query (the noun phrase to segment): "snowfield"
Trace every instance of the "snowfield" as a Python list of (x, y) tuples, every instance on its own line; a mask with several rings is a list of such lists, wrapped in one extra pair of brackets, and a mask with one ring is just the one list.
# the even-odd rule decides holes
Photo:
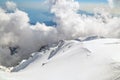
[(16, 67), (13, 68), (11, 72), (0, 71), (0, 80), (120, 80), (120, 39), (104, 38), (98, 38), (96, 39), (90, 39), (80, 40), (80, 39), (65, 41), (61, 40), (59, 43), (48, 46), (47, 47), (47, 48), (42, 49), (41, 52), (37, 52), (32, 55), (28, 60), (25, 60), (20, 64)]

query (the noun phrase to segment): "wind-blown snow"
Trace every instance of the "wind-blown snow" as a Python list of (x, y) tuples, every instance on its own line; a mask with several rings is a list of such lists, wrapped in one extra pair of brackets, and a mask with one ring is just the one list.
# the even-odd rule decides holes
[(63, 40), (70, 39), (75, 39), (79, 37), (95, 36), (110, 37), (119, 38), (120, 36), (120, 18), (118, 17), (112, 17), (109, 13), (104, 11), (104, 10), (95, 11), (95, 16), (82, 15), (77, 13), (77, 12), (79, 8), (79, 3), (73, 0), (50, 0), (50, 10), (55, 16), (55, 22), (58, 24), (55, 26), (47, 26), (43, 23), (44, 24), (38, 23), (35, 24), (37, 25), (33, 25), (29, 24), (29, 19), (28, 14), (18, 9), (16, 4), (12, 2), (7, 2), (6, 5), (6, 9), (0, 8), (0, 65), (2, 65), (8, 67), (15, 66), (22, 60), (27, 58), (34, 52), (38, 51), (40, 48), (42, 46), (56, 42), (63, 39)]

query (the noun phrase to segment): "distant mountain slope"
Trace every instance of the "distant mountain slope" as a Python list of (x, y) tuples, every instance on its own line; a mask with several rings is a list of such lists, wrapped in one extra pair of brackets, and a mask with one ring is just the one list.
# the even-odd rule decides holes
[[(78, 39), (74, 40), (66, 41), (61, 40), (60, 42), (52, 45), (46, 46), (46, 48), (45, 49), (41, 49), (41, 52), (35, 53), (34, 53), (32, 57), (26, 61), (25, 61), (15, 68), (14, 67), (14, 71), (19, 71), (17, 72), (9, 73), (0, 71), (0, 77), (4, 77), (5, 79), (6, 80), (48, 80), (119, 80), (120, 68), (120, 39), (107, 39), (101, 38), (103, 39), (97, 38), (99, 39), (95, 39), (86, 41)], [(29, 62), (29, 66), (28, 64), (27, 66), (22, 68), (22, 65)]]

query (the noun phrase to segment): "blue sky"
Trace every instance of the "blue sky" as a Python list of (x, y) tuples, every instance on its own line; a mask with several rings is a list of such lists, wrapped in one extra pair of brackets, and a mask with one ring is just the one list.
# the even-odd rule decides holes
[[(29, 17), (30, 17), (31, 23), (36, 23), (38, 21), (42, 23), (43, 22), (51, 22), (53, 17), (53, 15), (48, 12), (47, 7), (45, 4), (43, 7), (42, 2), (46, 0), (10, 0), (8, 1), (12, 1), (15, 2), (18, 6), (18, 8), (28, 13)], [(107, 1), (108, 0), (76, 0), (79, 1), (81, 3), (89, 3), (92, 4), (90, 3), (95, 4), (105, 3), (106, 5)], [(0, 0), (0, 6), (4, 7), (4, 4), (7, 0)]]

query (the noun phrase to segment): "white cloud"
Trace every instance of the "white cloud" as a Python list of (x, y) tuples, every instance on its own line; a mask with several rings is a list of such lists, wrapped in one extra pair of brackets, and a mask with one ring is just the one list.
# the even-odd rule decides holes
[(17, 6), (14, 2), (10, 1), (7, 1), (6, 4), (7, 9), (10, 10), (14, 10), (18, 7)]

